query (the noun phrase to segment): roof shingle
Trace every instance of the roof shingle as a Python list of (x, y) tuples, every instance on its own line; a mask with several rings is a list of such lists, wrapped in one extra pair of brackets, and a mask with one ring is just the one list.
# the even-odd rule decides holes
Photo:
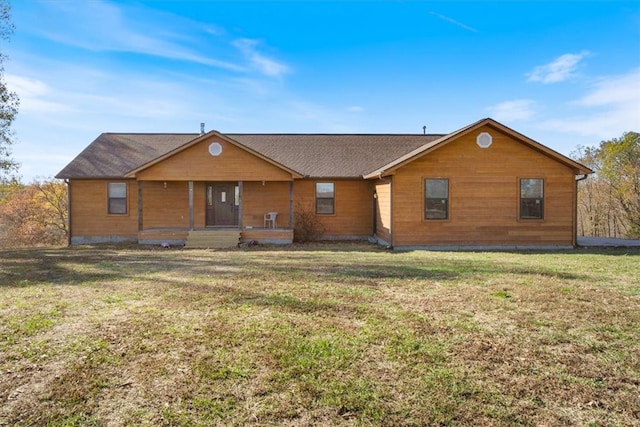
[[(360, 177), (391, 161), (443, 136), (441, 135), (356, 134), (239, 134), (231, 133), (224, 136), (304, 176), (319, 178), (347, 178)], [(126, 174), (194, 140), (199, 134), (133, 134), (103, 133), (61, 171), (56, 178), (86, 179), (91, 178), (121, 178)]]
[(255, 151), (305, 176), (316, 178), (343, 178), (360, 177), (394, 159), (438, 138), (441, 135), (417, 135), (315, 134), (226, 134), (224, 135)]
[(197, 137), (199, 134), (133, 134), (103, 133), (74, 159), (60, 172), (55, 177), (60, 178), (121, 178), (129, 171), (141, 166), (164, 154), (181, 146)]

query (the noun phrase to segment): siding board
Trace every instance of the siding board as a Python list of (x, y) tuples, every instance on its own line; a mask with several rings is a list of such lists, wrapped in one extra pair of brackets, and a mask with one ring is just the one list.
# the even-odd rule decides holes
[(281, 181), (276, 182), (272, 181), (268, 181), (263, 184), (260, 182), (243, 182), (243, 189), (242, 199), (243, 207), (243, 226), (259, 227), (260, 228), (264, 226), (264, 214), (274, 211), (278, 213), (277, 218), (278, 228), (290, 228), (289, 191), (289, 182)]
[(335, 186), (335, 213), (330, 215), (315, 215), (325, 228), (324, 238), (342, 238), (371, 236), (373, 228), (373, 183), (365, 180), (334, 180), (330, 179), (314, 180), (294, 180), (294, 197), (296, 201), (295, 209), (305, 209), (315, 213), (315, 182), (333, 182)]
[[(574, 172), (568, 167), (492, 128), (485, 127), (460, 138), (398, 169), (393, 177), (393, 246), (504, 245), (573, 245)], [(544, 220), (519, 220), (519, 183), (521, 178), (541, 178), (545, 179)], [(449, 220), (429, 221), (423, 219), (425, 178), (449, 178)], [(482, 149), (477, 146), (475, 139), (480, 132), (489, 132), (493, 137), (493, 143), (488, 149)]]
[[(137, 184), (135, 180), (117, 179), (112, 180), (71, 180), (69, 189), (72, 202), (70, 215), (71, 219), (72, 241), (81, 242), (85, 239), (96, 238), (103, 240), (136, 240), (138, 231), (138, 209)], [(108, 214), (107, 187), (109, 182), (127, 182), (127, 193), (128, 213), (124, 215), (118, 215)]]
[[(141, 180), (150, 180), (163, 181), (167, 180), (184, 181), (259, 181), (266, 180), (289, 181), (293, 179), (290, 173), (222, 139), (212, 137), (212, 138), (197, 144), (137, 173), (136, 177)], [(218, 156), (209, 155), (208, 147), (213, 142), (218, 142), (222, 147), (222, 153)]]

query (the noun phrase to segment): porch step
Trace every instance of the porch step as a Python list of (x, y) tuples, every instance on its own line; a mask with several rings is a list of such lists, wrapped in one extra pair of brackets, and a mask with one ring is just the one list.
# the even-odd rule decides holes
[(238, 245), (240, 237), (240, 231), (236, 230), (207, 230), (203, 231), (197, 230), (199, 231), (189, 231), (185, 243), (185, 248), (228, 248), (235, 247)]

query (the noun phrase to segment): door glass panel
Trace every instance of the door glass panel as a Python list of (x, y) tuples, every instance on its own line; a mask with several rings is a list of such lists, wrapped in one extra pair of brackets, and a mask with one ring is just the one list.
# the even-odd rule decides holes
[(207, 204), (208, 206), (212, 206), (213, 204), (213, 188), (212, 186), (208, 186), (207, 189)]
[(226, 193), (227, 192), (223, 191), (221, 193), (221, 202), (224, 203), (226, 202)]

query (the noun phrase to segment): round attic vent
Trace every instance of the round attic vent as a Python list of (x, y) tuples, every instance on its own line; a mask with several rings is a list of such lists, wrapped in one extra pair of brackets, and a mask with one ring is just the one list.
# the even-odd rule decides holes
[(481, 132), (477, 137), (477, 141), (476, 139), (477, 145), (481, 148), (488, 148), (492, 143), (492, 137), (489, 133), (485, 132)]
[(214, 142), (210, 144), (208, 150), (210, 155), (213, 156), (219, 156), (222, 152), (222, 148), (221, 144), (217, 143), (218, 142)]

